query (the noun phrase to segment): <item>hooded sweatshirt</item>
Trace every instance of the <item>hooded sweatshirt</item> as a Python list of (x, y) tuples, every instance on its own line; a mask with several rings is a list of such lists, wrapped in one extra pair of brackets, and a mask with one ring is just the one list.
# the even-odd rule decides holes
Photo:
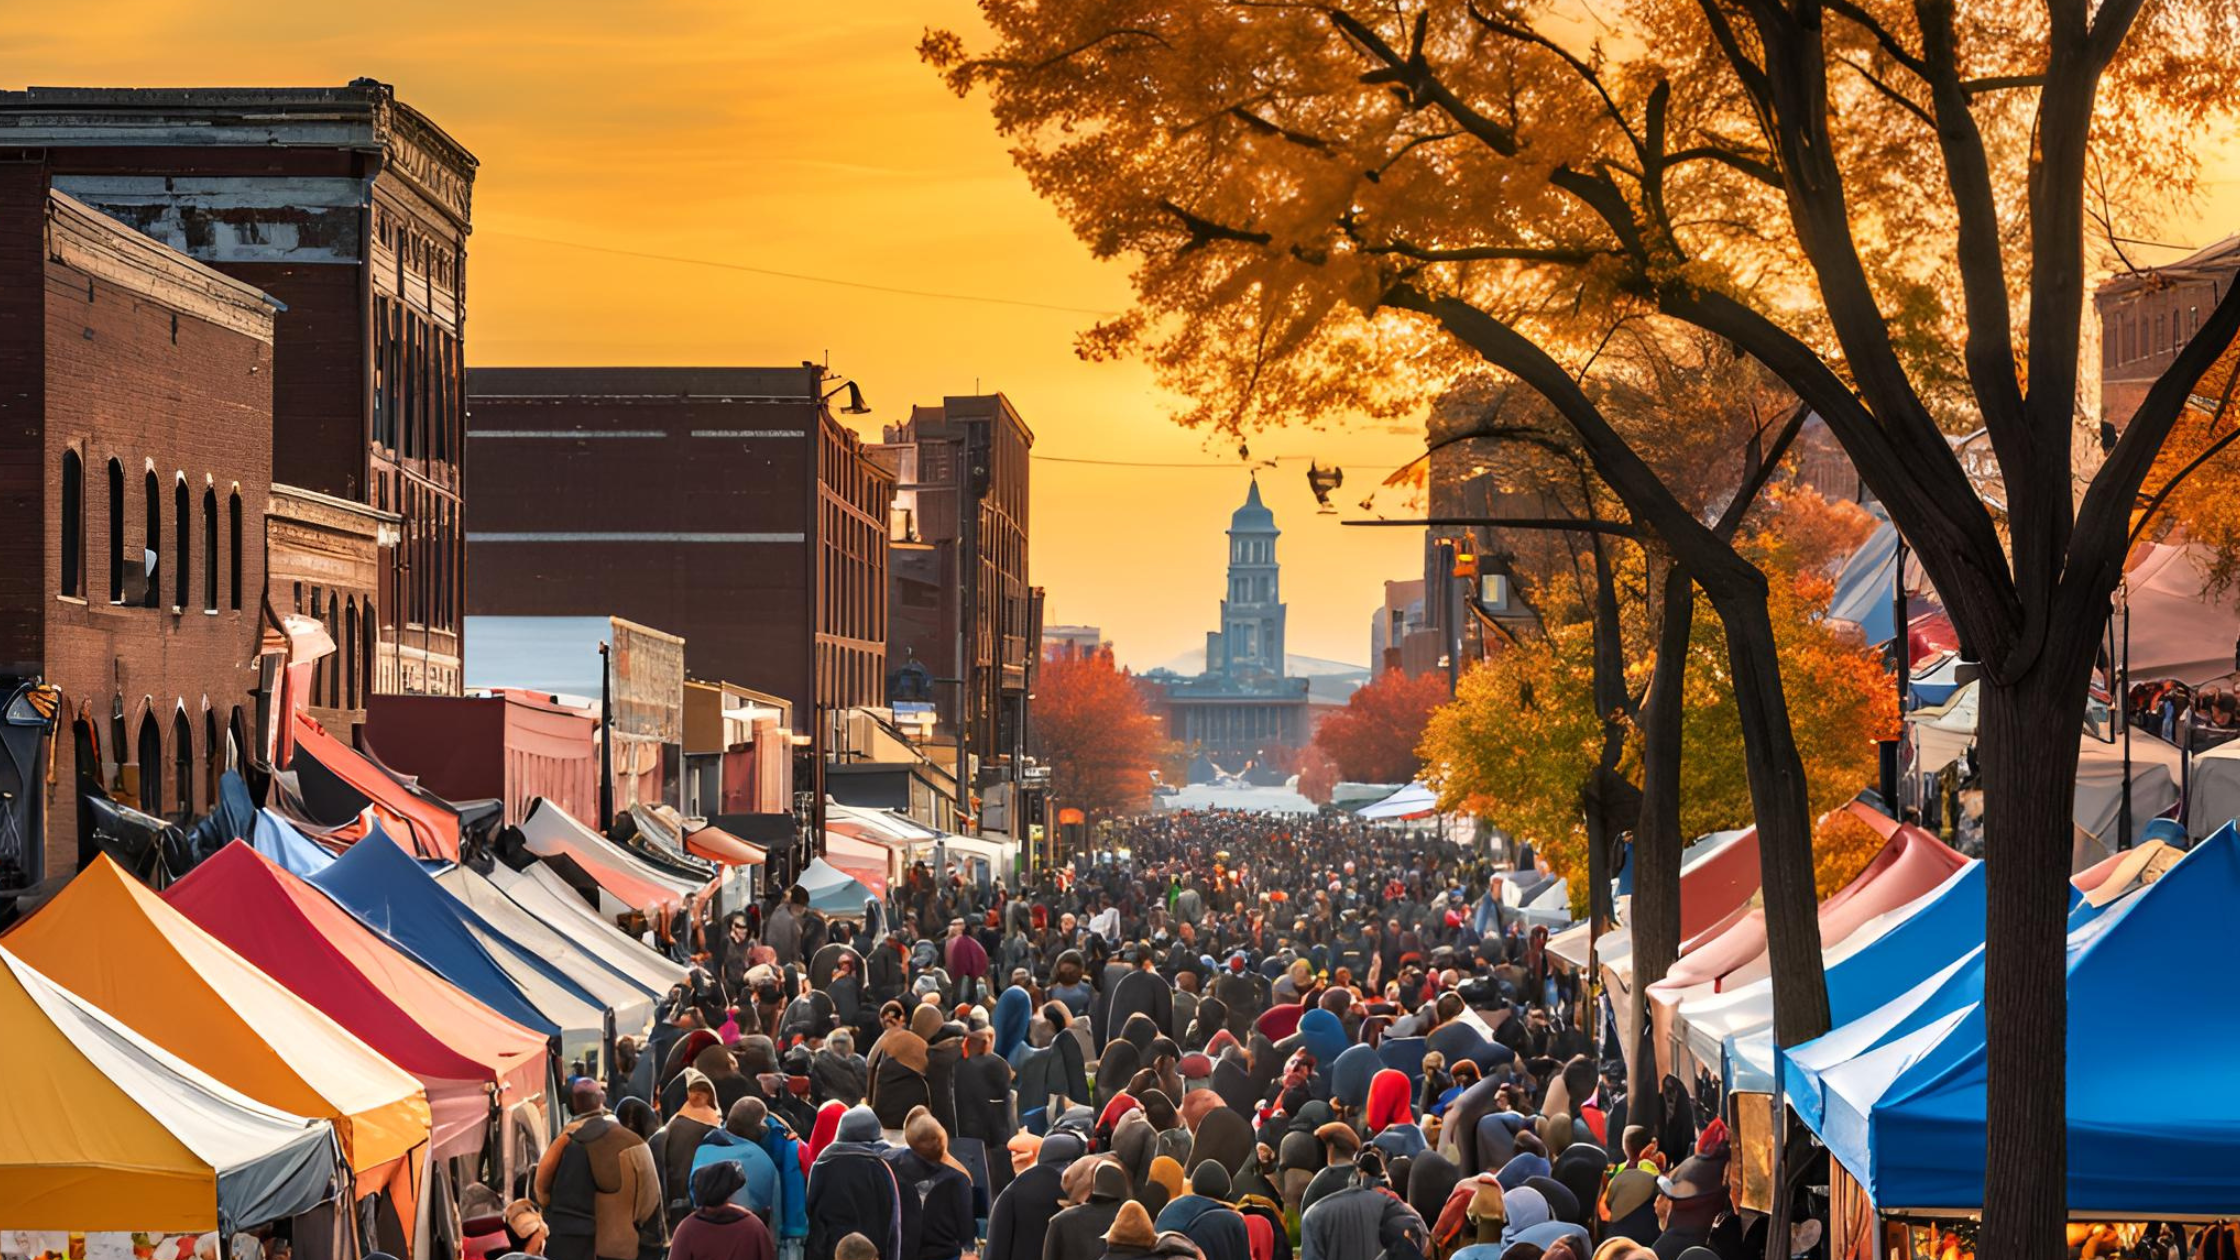
[(905, 1260), (902, 1250), (900, 1193), (894, 1175), (885, 1159), (889, 1146), (883, 1139), (879, 1118), (867, 1105), (850, 1108), (840, 1119), (835, 1138), (816, 1155), (806, 1183), (807, 1253), (818, 1258), (831, 1256), (840, 1238), (858, 1231), (879, 1245), (883, 1260)]
[(1230, 1190), (1228, 1175), (1217, 1162), (1204, 1162), (1190, 1178), (1189, 1193), (1171, 1200), (1156, 1217), (1155, 1228), (1162, 1233), (1173, 1231), (1182, 1233), (1200, 1248), (1205, 1260), (1249, 1260), (1250, 1242), (1244, 1219), (1226, 1200)]
[(1043, 1253), (1046, 1232), (1061, 1197), (1063, 1169), (1086, 1152), (1085, 1143), (1072, 1133), (1058, 1132), (1043, 1139), (1035, 1164), (1014, 1178), (992, 1206), (982, 1260), (1037, 1260)]
[(976, 1238), (970, 1178), (948, 1152), (947, 1135), (928, 1110), (914, 1109), (904, 1125), (906, 1146), (889, 1151), (887, 1158), (897, 1181), (902, 1210), (902, 1260), (955, 1260)]
[(1082, 1260), (1102, 1253), (1104, 1234), (1109, 1230), (1131, 1191), (1127, 1174), (1112, 1160), (1097, 1160), (1093, 1172), (1091, 1186), (1084, 1202), (1060, 1210), (1049, 1223), (1040, 1260)]

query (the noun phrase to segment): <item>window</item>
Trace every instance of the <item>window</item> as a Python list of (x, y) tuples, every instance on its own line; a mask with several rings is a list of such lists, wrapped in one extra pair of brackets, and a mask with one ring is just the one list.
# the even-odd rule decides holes
[(195, 782), (192, 728), (184, 709), (177, 709), (174, 715), (172, 736), (174, 764), (173, 781), (176, 797), (173, 816), (182, 823), (195, 815), (193, 788)]
[(214, 488), (206, 487), (203, 498), (203, 526), (205, 563), (203, 575), (204, 610), (215, 613), (219, 607), (219, 530), (217, 500)]
[(360, 693), (358, 644), (359, 612), (355, 598), (351, 597), (347, 602), (343, 618), (343, 640), (340, 653), (344, 684), (344, 703), (346, 707), (358, 707)]
[(110, 578), (110, 601), (120, 605), (124, 601), (125, 587), (124, 547), (125, 489), (124, 475), (120, 461), (113, 458), (107, 464), (109, 489), (108, 517), (108, 535)]
[(244, 526), (242, 500), (239, 492), (237, 488), (229, 495), (229, 549), (230, 607), (237, 611), (242, 608), (243, 596), (243, 536)]
[(204, 766), (205, 798), (212, 810), (216, 810), (219, 800), (221, 775), (228, 766), (224, 756), (218, 728), (217, 716), (214, 709), (204, 709)]
[(245, 712), (240, 706), (235, 706), (232, 712), (228, 727), (225, 755), (225, 769), (239, 771), (243, 766), (249, 741), (248, 728)]
[(60, 593), (67, 596), (82, 597), (83, 537), (83, 470), (80, 454), (74, 449), (64, 451), (62, 466), (60, 538), (61, 542)]
[(144, 542), (142, 562), (145, 585), (141, 602), (144, 607), (154, 608), (159, 606), (160, 590), (158, 579), (158, 564), (161, 552), (161, 496), (158, 478), (151, 468), (144, 478)]
[(161, 730), (152, 708), (143, 718), (139, 731), (137, 755), (139, 780), (138, 805), (143, 812), (160, 816), (162, 812), (162, 791), (163, 763)]
[(191, 554), (190, 491), (182, 473), (175, 481), (174, 499), (175, 541), (175, 563), (172, 606), (176, 609), (183, 609), (189, 606), (190, 592), (189, 574)]

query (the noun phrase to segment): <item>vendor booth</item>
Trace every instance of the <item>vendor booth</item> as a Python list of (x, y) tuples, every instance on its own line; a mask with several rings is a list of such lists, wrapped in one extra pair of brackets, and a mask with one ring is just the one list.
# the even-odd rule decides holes
[(691, 880), (659, 870), (580, 823), (548, 799), (537, 798), (519, 828), (525, 848), (533, 855), (561, 865), (584, 892), (598, 895), (600, 913), (611, 917), (658, 908), (677, 908), (688, 904), (699, 888)]
[(519, 872), (498, 864), (489, 877), (509, 898), (556, 931), (571, 938), (579, 946), (598, 955), (618, 971), (657, 994), (664, 994), (685, 980), (689, 969), (628, 935), (584, 901), (580, 895), (550, 868), (539, 862)]
[(543, 922), (507, 896), (492, 880), (464, 866), (454, 866), (434, 878), (474, 915), (511, 943), (575, 983), (596, 1005), (611, 1013), (616, 1034), (643, 1035), (653, 1022), (655, 999), (663, 992), (644, 985), (577, 940)]

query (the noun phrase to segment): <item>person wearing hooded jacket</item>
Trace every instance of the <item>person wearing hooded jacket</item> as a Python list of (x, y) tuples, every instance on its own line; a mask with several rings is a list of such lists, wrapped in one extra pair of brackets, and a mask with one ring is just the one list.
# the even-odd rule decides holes
[(767, 1107), (758, 1099), (743, 1099), (732, 1107), (722, 1128), (708, 1132), (690, 1158), (693, 1172), (717, 1162), (737, 1163), (743, 1173), (743, 1182), (732, 1201), (763, 1216), (766, 1222), (776, 1222), (782, 1202), (778, 1166), (759, 1140), (768, 1121)]
[[(954, 1070), (954, 1108), (957, 1119), (956, 1136), (980, 1141), (987, 1152), (999, 1152), (1020, 1128), (1013, 1114), (1012, 1088), (1013, 1074), (1010, 1065), (996, 1053), (996, 1034), (993, 1028), (978, 1028), (967, 1034), (963, 1041), (964, 1056)], [(997, 1195), (1011, 1178), (1007, 1161), (990, 1159), (989, 1192)]]
[[(911, 1108), (928, 1103), (930, 1096), (927, 1081), (929, 1047), (924, 1037), (912, 1028), (913, 1016), (898, 1002), (889, 1002), (880, 1014), (885, 1030), (867, 1057), (868, 1102), (884, 1128), (899, 1129)], [(937, 1009), (920, 1006), (931, 1013), (936, 1026), (940, 1020)]]
[(742, 1178), (737, 1166), (726, 1163), (703, 1168), (692, 1177), (689, 1194), (695, 1208), (677, 1221), (669, 1252), (669, 1260), (776, 1260), (770, 1230), (758, 1216), (733, 1201)]
[(594, 1082), (580, 1081), (571, 1089), (570, 1104), (574, 1118), (541, 1157), (533, 1179), (533, 1196), (549, 1227), (547, 1251), (558, 1260), (636, 1260), (640, 1247), (640, 1225), (662, 1212), (659, 1175), (645, 1140), (618, 1123), (604, 1105), (604, 1091)]
[(709, 1133), (722, 1129), (724, 1118), (716, 1109), (714, 1085), (695, 1068), (685, 1072), (685, 1102), (648, 1141), (660, 1175), (665, 1212), (669, 1220), (680, 1220), (692, 1210), (689, 1183), (699, 1145)]
[(1019, 1173), (992, 1205), (986, 1243), (981, 1252), (982, 1260), (1037, 1260), (1043, 1253), (1046, 1234), (1061, 1195), (1063, 1170), (1086, 1151), (1085, 1143), (1071, 1132), (1052, 1132), (1041, 1144), (1034, 1165)]
[(1410, 1234), (1421, 1244), (1427, 1233), (1425, 1224), (1408, 1205), (1385, 1189), (1383, 1154), (1371, 1146), (1357, 1156), (1355, 1176), (1347, 1187), (1322, 1197), (1302, 1214), (1300, 1260), (1374, 1260)]
[(1109, 1157), (1095, 1160), (1090, 1188), (1083, 1202), (1064, 1208), (1052, 1217), (1046, 1232), (1041, 1260), (1082, 1260), (1101, 1251), (1105, 1235), (1131, 1194), (1128, 1173)]
[(927, 1108), (914, 1108), (903, 1126), (905, 1146), (888, 1151), (887, 1158), (897, 1180), (901, 1207), (902, 1260), (957, 1260), (976, 1237), (970, 1177), (948, 1151), (948, 1136)]
[(1250, 1260), (1250, 1239), (1244, 1219), (1228, 1201), (1231, 1190), (1229, 1177), (1219, 1162), (1205, 1161), (1189, 1176), (1188, 1193), (1170, 1201), (1160, 1212), (1154, 1224), (1159, 1233), (1180, 1232), (1197, 1245), (1205, 1260)]
[(1364, 1125), (1374, 1144), (1384, 1151), (1389, 1159), (1414, 1158), (1429, 1147), (1422, 1130), (1414, 1122), (1410, 1107), (1411, 1082), (1405, 1073), (1388, 1068), (1378, 1072), (1371, 1081), (1364, 1113)]
[(1154, 1227), (1150, 1215), (1140, 1202), (1125, 1203), (1104, 1236), (1105, 1247), (1101, 1260), (1141, 1260), (1146, 1257), (1170, 1258), (1174, 1260), (1195, 1260), (1200, 1254), (1195, 1244), (1179, 1233), (1160, 1234)]
[(881, 1260), (907, 1260), (902, 1253), (900, 1196), (896, 1179), (885, 1157), (889, 1148), (883, 1138), (879, 1117), (866, 1105), (857, 1105), (841, 1115), (834, 1140), (817, 1153), (806, 1183), (807, 1260), (831, 1260), (838, 1241), (850, 1233), (862, 1233), (879, 1247)]

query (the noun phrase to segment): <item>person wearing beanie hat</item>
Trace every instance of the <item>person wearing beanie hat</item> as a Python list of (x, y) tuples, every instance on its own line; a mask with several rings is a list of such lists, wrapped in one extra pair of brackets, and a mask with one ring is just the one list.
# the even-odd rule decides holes
[(949, 1154), (947, 1133), (926, 1107), (912, 1109), (903, 1126), (905, 1145), (886, 1154), (898, 1186), (901, 1209), (902, 1260), (955, 1260), (977, 1240), (971, 1181), (963, 1166)]
[(1114, 1160), (1101, 1159), (1076, 1161), (1074, 1168), (1089, 1168), (1091, 1175), (1086, 1194), (1080, 1202), (1059, 1211), (1050, 1221), (1041, 1260), (1078, 1260), (1101, 1253), (1105, 1235), (1128, 1200), (1131, 1188), (1126, 1173)]
[(1157, 1157), (1152, 1161), (1146, 1178), (1138, 1182), (1138, 1198), (1154, 1211), (1162, 1209), (1165, 1205), (1186, 1192), (1187, 1184), (1180, 1163), (1164, 1157)]
[(806, 1185), (807, 1249), (809, 1256), (829, 1256), (838, 1240), (850, 1232), (860, 1232), (880, 1243), (882, 1257), (901, 1257), (901, 1209), (897, 1183), (886, 1158), (888, 1151), (878, 1114), (865, 1104), (849, 1108), (840, 1118), (835, 1138), (818, 1152), (811, 1167)]
[(1104, 1236), (1107, 1257), (1130, 1257), (1148, 1255), (1158, 1246), (1159, 1238), (1149, 1214), (1139, 1202), (1129, 1201), (1122, 1206)]
[(672, 1260), (773, 1260), (776, 1251), (769, 1229), (758, 1215), (733, 1201), (745, 1179), (737, 1164), (725, 1162), (706, 1166), (691, 1175), (689, 1193), (694, 1208), (676, 1220), (668, 1254)]
[(1363, 1145), (1359, 1132), (1343, 1121), (1334, 1121), (1320, 1125), (1312, 1135), (1323, 1145), (1326, 1165), (1314, 1175), (1301, 1195), (1300, 1212), (1307, 1212), (1321, 1197), (1346, 1187), (1354, 1177), (1354, 1162)]
[(1230, 1182), (1226, 1169), (1214, 1161), (1205, 1161), (1191, 1175), (1187, 1194), (1172, 1199), (1155, 1218), (1158, 1232), (1180, 1232), (1197, 1245), (1205, 1260), (1250, 1260), (1250, 1239), (1243, 1217), (1229, 1204)]

